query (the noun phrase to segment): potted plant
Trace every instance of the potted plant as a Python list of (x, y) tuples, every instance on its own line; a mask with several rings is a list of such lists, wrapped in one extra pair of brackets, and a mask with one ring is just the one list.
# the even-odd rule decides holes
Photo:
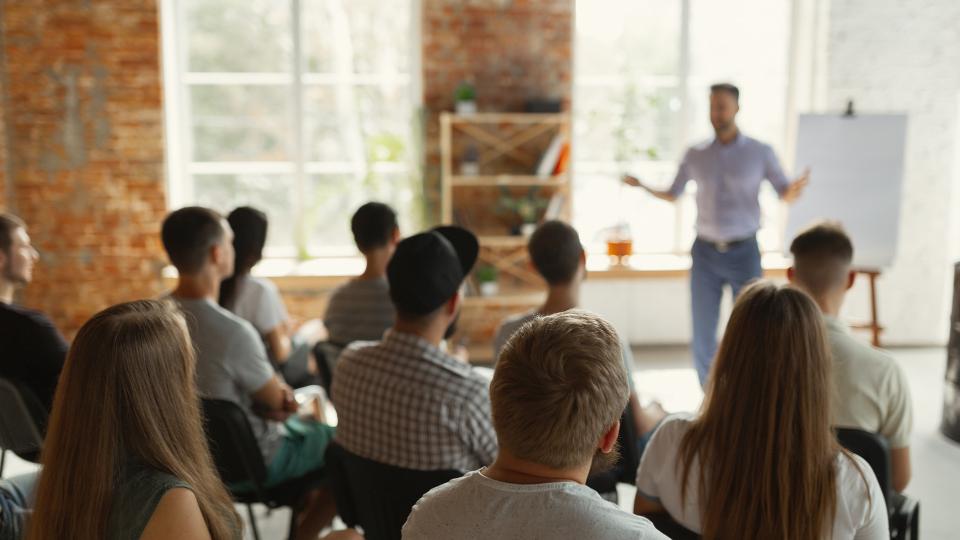
[(478, 283), (479, 292), (481, 296), (495, 296), (499, 291), (497, 270), (494, 266), (488, 265), (481, 265), (475, 271), (475, 277)]
[(454, 95), (455, 103), (455, 109), (458, 114), (473, 114), (477, 112), (476, 97), (476, 92), (474, 86), (468, 82), (464, 81), (457, 88)]
[(539, 214), (548, 204), (547, 200), (537, 195), (539, 191), (537, 187), (530, 188), (527, 193), (518, 197), (513, 196), (506, 188), (501, 187), (501, 196), (497, 206), (502, 211), (512, 212), (520, 218), (520, 224), (515, 226), (511, 230), (511, 234), (529, 237), (536, 228)]

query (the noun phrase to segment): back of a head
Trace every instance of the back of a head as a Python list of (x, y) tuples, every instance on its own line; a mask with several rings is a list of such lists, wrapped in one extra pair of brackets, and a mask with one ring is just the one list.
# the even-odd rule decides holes
[(80, 329), (68, 353), (56, 394), (42, 456), (44, 472), (40, 480), (35, 511), (30, 530), (30, 538), (103, 538), (117, 478), (125, 463), (134, 461), (172, 475), (190, 483), (212, 532), (223, 532), (236, 525), (226, 509), (230, 499), (216, 475), (204, 437), (194, 380), (194, 354), (183, 317), (169, 301), (145, 300), (116, 305), (95, 315)]
[(556, 220), (550, 220), (540, 225), (531, 236), (528, 245), (528, 251), (533, 265), (549, 285), (562, 285), (570, 283), (576, 275), (584, 251), (577, 232), (573, 227), (566, 223)]
[(761, 281), (746, 287), (737, 299), (711, 372), (702, 412), (682, 441), (680, 451), (684, 487), (694, 457), (710, 465), (700, 479), (702, 523), (706, 538), (751, 537), (773, 537), (791, 539), (820, 538), (832, 524), (836, 495), (833, 461), (839, 449), (830, 428), (829, 358), (822, 318), (814, 301), (800, 290)]
[(181, 274), (194, 274), (201, 270), (206, 262), (209, 250), (223, 239), (224, 232), (221, 215), (211, 209), (200, 207), (184, 207), (169, 214), (163, 222), (161, 235), (163, 244), (171, 262)]
[(9, 256), (11, 248), (13, 244), (13, 235), (18, 229), (26, 227), (25, 223), (18, 217), (12, 214), (0, 212), (0, 252)]
[(571, 310), (535, 319), (525, 325), (512, 336), (503, 349), (490, 388), (493, 423), (501, 447), (521, 459), (556, 469), (567, 469), (589, 463), (597, 452), (597, 443), (606, 431), (620, 418), (629, 396), (626, 371), (623, 366), (619, 338), (611, 325), (598, 316), (581, 310)]
[(823, 222), (801, 232), (791, 243), (790, 250), (794, 258), (794, 273), (797, 284), (811, 294), (820, 296), (845, 286), (854, 252), (852, 242), (839, 223), (831, 222)]
[(268, 220), (265, 213), (252, 207), (238, 207), (228, 215), (227, 220), (234, 234), (233, 242), (234, 252), (234, 273), (222, 281), (220, 287), (219, 303), (224, 307), (232, 310), (236, 300), (240, 280), (250, 273), (251, 269), (262, 259), (262, 253), (266, 242), (268, 229)]
[(360, 207), (351, 218), (351, 230), (358, 249), (363, 253), (388, 245), (398, 227), (396, 212), (389, 206), (378, 202), (368, 202)]

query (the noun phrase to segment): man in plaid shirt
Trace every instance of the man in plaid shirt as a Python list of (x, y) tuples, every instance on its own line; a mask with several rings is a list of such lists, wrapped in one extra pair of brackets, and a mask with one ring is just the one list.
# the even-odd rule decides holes
[(391, 297), (397, 312), (396, 322), (380, 342), (353, 343), (340, 357), (333, 380), (332, 398), (338, 413), (337, 442), (347, 450), (362, 457), (393, 466), (421, 470), (452, 469), (470, 471), (491, 463), (497, 455), (497, 439), (491, 423), (488, 381), (462, 359), (447, 353), (441, 347), (443, 340), (453, 332), (461, 305), (460, 285), (475, 263), (479, 248), (475, 235), (460, 227), (440, 227), (405, 239), (399, 243), (387, 269)]

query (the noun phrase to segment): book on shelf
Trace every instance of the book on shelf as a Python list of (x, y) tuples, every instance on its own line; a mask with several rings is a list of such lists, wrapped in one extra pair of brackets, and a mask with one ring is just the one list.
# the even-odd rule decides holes
[(560, 218), (565, 202), (565, 195), (557, 190), (551, 197), (544, 212), (543, 220), (545, 221), (561, 219)]
[(552, 172), (553, 175), (558, 175), (566, 172), (569, 166), (569, 162), (571, 149), (568, 141), (565, 141), (562, 146), (555, 166)]
[(550, 144), (542, 156), (540, 161), (537, 166), (536, 175), (543, 179), (549, 178), (552, 174), (558, 164), (566, 137), (563, 133), (559, 133), (552, 139)]

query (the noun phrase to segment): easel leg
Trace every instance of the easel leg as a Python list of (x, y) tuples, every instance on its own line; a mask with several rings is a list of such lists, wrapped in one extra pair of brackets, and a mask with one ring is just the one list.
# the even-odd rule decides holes
[(878, 320), (877, 295), (876, 288), (876, 279), (878, 274), (875, 272), (870, 272), (869, 275), (870, 295), (871, 315), (871, 321), (872, 343), (874, 347), (880, 347), (880, 328)]

